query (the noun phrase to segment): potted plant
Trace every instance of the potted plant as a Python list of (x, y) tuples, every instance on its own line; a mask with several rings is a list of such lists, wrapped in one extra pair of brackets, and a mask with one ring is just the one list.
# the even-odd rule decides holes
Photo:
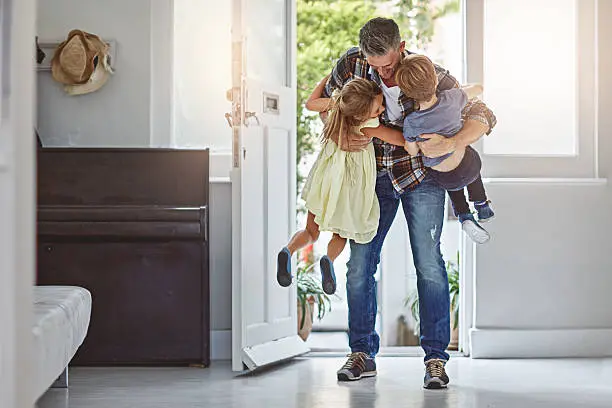
[[(451, 333), (451, 340), (449, 346), (450, 350), (458, 350), (458, 333), (459, 311), (459, 295), (460, 291), (459, 282), (459, 252), (457, 252), (456, 261), (447, 261), (446, 265), (446, 269), (448, 277), (450, 297)], [(410, 308), (411, 314), (415, 322), (415, 335), (419, 336), (420, 326), (419, 301), (418, 293), (416, 290), (406, 299), (404, 305)]]
[(329, 298), (322, 289), (320, 280), (316, 276), (314, 272), (314, 263), (300, 262), (297, 268), (297, 295), (298, 317), (298, 334), (305, 342), (312, 330), (315, 302), (317, 306), (317, 317), (320, 321), (331, 308), (331, 303)]

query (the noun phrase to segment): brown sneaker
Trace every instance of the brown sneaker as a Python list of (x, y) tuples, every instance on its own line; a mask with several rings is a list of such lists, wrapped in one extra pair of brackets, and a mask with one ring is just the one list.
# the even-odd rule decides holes
[(371, 358), (365, 353), (361, 352), (355, 352), (348, 355), (348, 360), (337, 373), (338, 381), (355, 381), (365, 377), (372, 377), (377, 375), (375, 360)]
[(439, 359), (432, 359), (425, 362), (426, 367), (424, 381), (424, 388), (429, 389), (441, 389), (446, 388), (449, 382), (449, 378), (445, 371), (445, 367), (446, 361)]

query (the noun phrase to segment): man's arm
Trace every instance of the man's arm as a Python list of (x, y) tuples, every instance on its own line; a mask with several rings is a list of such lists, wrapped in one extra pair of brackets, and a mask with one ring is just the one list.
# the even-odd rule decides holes
[[(474, 99), (469, 101), (462, 112), (464, 123), (463, 129), (454, 137), (460, 139), (461, 139), (461, 145), (465, 147), (473, 143), (485, 134), (489, 135), (497, 123), (496, 115), (488, 108), (486, 104), (478, 99)], [(466, 128), (466, 125), (471, 123), (471, 125), (473, 132), (478, 132), (478, 135), (472, 135), (470, 138), (469, 132), (464, 132)]]
[(477, 97), (483, 93), (483, 86), (480, 84), (474, 83), (476, 84), (470, 84), (464, 85), (460, 88), (467, 94), (467, 99), (472, 99), (476, 97)]
[(419, 148), (416, 142), (405, 141), (404, 149), (412, 156), (417, 156), (419, 152)]
[(422, 135), (421, 137), (428, 140), (424, 142), (419, 142), (419, 146), (423, 154), (428, 157), (439, 157), (452, 152), (458, 149), (467, 147), (477, 141), (485, 134), (489, 134), (497, 123), (497, 119), (491, 110), (481, 101), (477, 99), (472, 99), (463, 110), (463, 116), (464, 122), (463, 127), (455, 136), (448, 138), (435, 134), (430, 134)]
[(451, 75), (449, 71), (438, 65), (434, 64), (435, 71), (438, 79), (438, 83), (437, 90), (440, 91), (450, 90), (451, 89), (460, 87), (459, 83), (454, 76)]

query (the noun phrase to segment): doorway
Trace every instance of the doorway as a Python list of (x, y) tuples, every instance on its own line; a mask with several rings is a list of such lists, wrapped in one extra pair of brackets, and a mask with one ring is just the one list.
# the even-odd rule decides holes
[[(421, 351), (416, 330), (416, 314), (411, 311), (411, 303), (416, 292), (416, 273), (409, 248), (410, 244), (404, 214), (399, 211), (383, 247), (379, 269), (375, 276), (378, 284), (378, 313), (376, 327), (381, 337), (381, 353), (420, 355)], [(463, 10), (458, 2), (431, 1), (431, 7), (448, 6), (448, 10), (443, 16), (435, 20), (430, 28), (432, 33), (431, 38), (427, 39), (412, 32), (401, 26), (401, 21), (393, 10), (378, 6), (373, 9), (373, 13), (378, 16), (382, 15), (397, 19), (403, 34), (408, 33), (406, 37), (408, 50), (426, 54), (437, 63), (445, 67), (461, 82), (465, 82), (463, 34), (464, 30)], [(346, 302), (346, 263), (351, 255), (348, 246), (335, 263), (337, 282), (337, 291), (335, 296), (331, 297), (331, 310), (320, 320), (314, 319), (313, 331), (308, 338), (307, 343), (311, 350), (324, 353), (348, 353), (348, 308)], [(445, 261), (452, 261), (448, 268), (459, 269), (463, 240), (460, 225), (448, 209), (448, 205), (442, 237), (442, 250)], [(305, 154), (299, 166), (298, 172), (305, 176), (316, 156), (316, 148), (314, 153)], [(324, 233), (314, 247), (315, 259), (325, 253), (327, 242), (332, 234)], [(307, 80), (312, 68), (298, 65), (298, 80)], [(302, 18), (306, 20), (311, 9), (298, 7), (298, 28)], [(365, 10), (358, 10), (364, 22), (369, 19), (367, 6)], [(312, 51), (306, 46), (297, 49), (306, 55)], [(358, 27), (356, 27), (353, 45), (358, 42)], [(300, 213), (299, 222), (305, 222), (304, 216)], [(307, 38), (298, 39), (298, 43), (306, 42)], [(461, 337), (458, 329), (454, 337)], [(332, 57), (334, 60), (345, 50)], [(314, 127), (316, 133), (320, 128)]]

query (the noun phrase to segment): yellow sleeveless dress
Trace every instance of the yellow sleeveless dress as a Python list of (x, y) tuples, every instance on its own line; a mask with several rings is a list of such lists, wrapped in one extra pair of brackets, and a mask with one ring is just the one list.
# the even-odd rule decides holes
[[(373, 144), (371, 142), (365, 150), (357, 152), (346, 152), (340, 149), (334, 141), (328, 139), (323, 145), (320, 153), (310, 172), (302, 193), (302, 197), (306, 204), (307, 209), (315, 215), (315, 221), (321, 231), (329, 231), (361, 244), (370, 242), (376, 234), (380, 215), (380, 210), (375, 191), (376, 179), (376, 162)], [(361, 125), (359, 130), (365, 127), (379, 127), (379, 122), (377, 118), (373, 118)]]

